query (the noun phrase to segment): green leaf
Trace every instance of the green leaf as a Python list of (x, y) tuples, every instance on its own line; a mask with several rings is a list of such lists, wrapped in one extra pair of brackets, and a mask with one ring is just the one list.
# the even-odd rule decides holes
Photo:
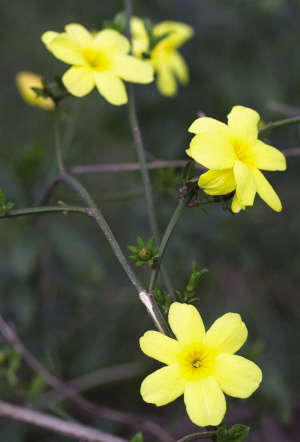
[(154, 248), (153, 247), (154, 241), (154, 237), (151, 237), (148, 241), (146, 247), (150, 249)]
[(4, 206), (5, 198), (4, 194), (1, 188), (0, 189), (0, 207)]
[(135, 255), (131, 256), (128, 257), (134, 260), (139, 260), (139, 257)]
[(141, 237), (138, 236), (137, 239), (139, 249), (144, 248), (145, 248), (145, 246), (144, 242)]
[(129, 250), (133, 252), (133, 253), (137, 253), (139, 249), (135, 247), (131, 246), (127, 246)]
[(184, 185), (185, 183), (191, 179), (195, 168), (195, 162), (193, 161), (189, 161), (185, 166), (183, 170), (182, 171), (182, 177)]
[(157, 247), (153, 249), (152, 250), (153, 257), (154, 257), (158, 254), (159, 248), (160, 247)]
[(136, 262), (136, 266), (140, 266), (146, 263), (146, 261), (144, 261), (140, 260)]
[(14, 205), (14, 203), (9, 202), (8, 204), (7, 202), (6, 208), (6, 212), (10, 210)]
[(228, 442), (241, 442), (245, 440), (249, 433), (250, 427), (245, 426), (240, 424), (236, 424), (228, 430), (227, 429), (228, 435)]
[(223, 428), (219, 428), (217, 434), (217, 442), (228, 442), (228, 435), (227, 430)]
[(131, 442), (142, 442), (144, 441), (142, 433), (141, 434), (140, 432), (136, 434), (131, 440)]

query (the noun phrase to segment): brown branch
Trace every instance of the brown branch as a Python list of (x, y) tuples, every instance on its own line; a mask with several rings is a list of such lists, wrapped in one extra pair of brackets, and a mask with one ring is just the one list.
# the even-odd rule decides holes
[[(76, 173), (77, 174), (81, 173), (104, 172), (110, 172), (129, 171), (140, 170), (140, 163), (113, 163), (111, 164), (90, 165), (84, 166), (75, 166), (71, 168), (72, 173)], [(155, 161), (147, 162), (147, 169), (167, 168), (171, 167), (178, 168), (183, 168), (187, 164), (188, 160), (171, 160), (167, 161), (161, 160), (157, 160)], [(206, 169), (201, 165), (195, 162), (196, 168), (201, 169)]]
[(52, 432), (58, 433), (78, 440), (79, 439), (90, 442), (128, 442), (127, 440), (122, 438), (105, 433), (97, 429), (92, 428), (88, 426), (66, 421), (65, 420), (50, 416), (44, 413), (31, 410), (18, 406), (10, 404), (0, 400), (0, 416), (6, 418), (34, 425), (48, 430)]
[(113, 410), (107, 407), (94, 404), (87, 400), (67, 385), (62, 382), (45, 369), (28, 350), (19, 339), (13, 330), (4, 320), (0, 314), (0, 331), (10, 344), (14, 346), (17, 349), (24, 360), (33, 370), (37, 374), (46, 381), (47, 384), (77, 405), (82, 409), (92, 414), (133, 426), (138, 429), (142, 429), (151, 433), (160, 438), (164, 442), (174, 442), (174, 440), (165, 430), (155, 423), (143, 417), (120, 411)]
[(281, 152), (285, 155), (285, 157), (294, 156), (299, 156), (300, 154), (300, 148), (289, 148), (291, 149), (286, 149)]
[[(77, 174), (85, 173), (108, 172), (112, 172), (131, 171), (140, 170), (140, 163), (112, 163), (110, 164), (87, 165), (85, 166), (73, 166), (71, 169), (72, 173)], [(188, 160), (157, 160), (155, 161), (147, 162), (147, 169), (168, 168), (183, 168), (187, 164)], [(296, 156), (300, 155), (300, 148), (283, 149), (282, 153), (287, 157), (292, 156)], [(196, 169), (206, 170), (206, 168), (200, 164), (196, 162), (195, 165)]]

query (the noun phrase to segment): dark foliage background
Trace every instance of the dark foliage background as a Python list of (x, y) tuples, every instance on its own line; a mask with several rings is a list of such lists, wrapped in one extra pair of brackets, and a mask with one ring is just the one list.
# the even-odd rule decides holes
[[(13, 322), (22, 340), (40, 361), (61, 379), (66, 380), (117, 364), (134, 362), (140, 364), (138, 374), (132, 367), (132, 377), (89, 388), (83, 394), (89, 399), (115, 409), (144, 414), (162, 425), (177, 439), (198, 429), (187, 417), (182, 398), (161, 409), (142, 402), (139, 389), (142, 379), (161, 365), (143, 355), (139, 347), (139, 337), (154, 326), (101, 231), (91, 219), (75, 215), (53, 215), (0, 220), (0, 257), (1, 311), (5, 318)], [(239, 353), (254, 360), (263, 369), (264, 379), (259, 390), (248, 400), (227, 399), (234, 406), (229, 415), (229, 423), (240, 423), (251, 426), (249, 441), (281, 442), (298, 441), (300, 436), (299, 418), (300, 396), (299, 316), (300, 214), (299, 157), (289, 157), (287, 172), (265, 173), (283, 202), (283, 212), (275, 213), (257, 197), (254, 207), (234, 217), (217, 205), (208, 206), (207, 213), (199, 209), (187, 210), (176, 228), (165, 256), (176, 289), (182, 290), (192, 270), (192, 261), (211, 270), (200, 279), (197, 294), (200, 300), (195, 303), (208, 327), (221, 315), (229, 311), (240, 313), (249, 330), (249, 339)], [(192, 73), (190, 87), (181, 90), (175, 99), (160, 97), (154, 85), (136, 86), (137, 108), (146, 148), (151, 155), (161, 159), (187, 159), (185, 152), (192, 136), (186, 131), (200, 109), (208, 116), (225, 121), (233, 105), (239, 104), (256, 109), (265, 121), (281, 119), (288, 115), (273, 110), (271, 100), (298, 107), (300, 103), (300, 31), (299, 22), (300, 4), (298, 0), (153, 0), (149, 2), (142, 0), (134, 3), (134, 13), (157, 22), (165, 20), (183, 21), (195, 27), (195, 37), (181, 49)], [(52, 78), (65, 72), (66, 66), (47, 51), (40, 40), (41, 34), (47, 30), (62, 32), (64, 25), (77, 21), (90, 29), (98, 29), (124, 7), (121, 1), (69, 0), (13, 0), (2, 2), (0, 36), (1, 64), (0, 112), (1, 138), (0, 187), (17, 208), (29, 207), (37, 203), (45, 186), (56, 174), (51, 117), (41, 110), (28, 107), (19, 96), (15, 84), (15, 74), (21, 70), (29, 70)], [(66, 158), (68, 168), (74, 165), (136, 161), (128, 122), (126, 106), (113, 107), (94, 91), (82, 99), (70, 98), (64, 102), (64, 123), (66, 136), (73, 136)], [(78, 176), (96, 199), (122, 248), (135, 243), (137, 235), (150, 238), (143, 197), (114, 201), (110, 193), (141, 190), (141, 179), (138, 171), (82, 175)], [(0, 377), (0, 395), (3, 400), (35, 407), (34, 401), (45, 387), (33, 378), (33, 373), (24, 363), (17, 371), (17, 386), (9, 385), (4, 374)], [(0, 420), (0, 439), (6, 442), (68, 441), (62, 437), (6, 420)], [(93, 419), (66, 401), (59, 407), (80, 421), (129, 438), (135, 433), (135, 429), (103, 419)], [(177, 204), (178, 187), (171, 193), (155, 190), (155, 200), (162, 234)], [(294, 126), (273, 132), (269, 142), (280, 149), (299, 146), (299, 130)], [(52, 200), (77, 204), (76, 199), (67, 188), (61, 187)], [(150, 270), (145, 266), (137, 270), (143, 281), (148, 282)], [(6, 344), (1, 340), (0, 347), (4, 352)], [(147, 442), (155, 439), (145, 433)], [(151, 172), (153, 180), (157, 179), (157, 173)]]

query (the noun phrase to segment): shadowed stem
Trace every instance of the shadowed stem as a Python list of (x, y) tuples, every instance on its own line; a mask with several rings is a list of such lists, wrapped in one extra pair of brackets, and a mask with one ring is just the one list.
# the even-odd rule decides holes
[(3, 218), (10, 218), (22, 216), (26, 215), (30, 215), (42, 213), (55, 213), (59, 212), (64, 213), (72, 212), (73, 213), (77, 213), (81, 214), (88, 215), (87, 210), (88, 212), (88, 209), (80, 207), (74, 206), (49, 206), (45, 207), (38, 207), (22, 209), (14, 210), (10, 210), (6, 213), (4, 214), (0, 214), (0, 219)]
[[(145, 151), (137, 117), (135, 105), (134, 88), (134, 84), (129, 84), (128, 91), (128, 105), (129, 119), (132, 132), (140, 165), (145, 194), (147, 208), (147, 212), (151, 233), (154, 237), (156, 245), (160, 244), (159, 232), (158, 227), (156, 213), (154, 204), (153, 195), (149, 173), (147, 165)], [(132, 5), (131, 0), (125, 0), (126, 20), (126, 34), (129, 40), (131, 40), (130, 24), (132, 13)], [(165, 264), (162, 265), (162, 274), (168, 292), (174, 301), (175, 299), (175, 295), (172, 283)]]
[(271, 122), (266, 125), (258, 131), (258, 137), (260, 138), (265, 135), (266, 135), (276, 128), (286, 126), (288, 125), (300, 123), (300, 116), (296, 117), (295, 117), (277, 121), (278, 122)]
[(127, 440), (122, 438), (105, 433), (97, 429), (89, 427), (88, 426), (66, 421), (65, 420), (50, 416), (46, 414), (10, 404), (0, 400), (0, 417), (7, 418), (17, 421), (26, 423), (40, 427), (56, 433), (76, 439), (81, 439), (87, 442), (127, 442)]
[(53, 118), (54, 118), (54, 130), (55, 146), (57, 162), (59, 170), (61, 174), (65, 172), (65, 170), (62, 157), (62, 152), (60, 139), (59, 126), (59, 113), (58, 106), (56, 105)]
[[(169, 240), (173, 230), (177, 222), (184, 211), (188, 205), (194, 194), (190, 192), (183, 201), (180, 202), (171, 219), (163, 237), (159, 250), (159, 258), (163, 259), (164, 254)], [(158, 274), (160, 269), (160, 265), (161, 261), (158, 261), (157, 267), (155, 269), (152, 273), (149, 284), (149, 291), (152, 291), (155, 287), (156, 282)]]
[(216, 431), (207, 431), (209, 432), (198, 433), (194, 433), (184, 437), (181, 439), (176, 442), (188, 442), (207, 438), (211, 438), (211, 439), (216, 435)]

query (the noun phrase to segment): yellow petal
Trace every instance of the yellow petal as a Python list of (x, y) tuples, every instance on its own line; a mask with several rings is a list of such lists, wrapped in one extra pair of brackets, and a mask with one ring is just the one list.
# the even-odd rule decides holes
[(171, 306), (169, 312), (169, 323), (171, 328), (178, 340), (180, 344), (184, 349), (194, 344), (201, 344), (205, 333), (204, 325), (201, 317), (198, 311), (194, 306), (175, 302)]
[(142, 57), (142, 54), (148, 51), (149, 43), (149, 37), (147, 33), (145, 28), (144, 21), (141, 19), (137, 17), (132, 17), (131, 20), (130, 24), (132, 37), (132, 52), (134, 56), (138, 57)]
[(238, 190), (237, 190), (234, 196), (232, 203), (231, 209), (234, 213), (238, 213), (242, 210), (245, 210), (246, 205), (241, 204), (238, 192)]
[(106, 100), (112, 104), (117, 105), (121, 105), (127, 103), (128, 100), (126, 90), (124, 84), (121, 79), (115, 76), (108, 74), (100, 72), (94, 72), (94, 78), (98, 89), (101, 95), (103, 95)]
[(42, 81), (40, 76), (30, 72), (22, 71), (17, 74), (16, 79), (16, 83), (21, 96), (29, 105), (41, 108), (48, 111), (54, 110), (55, 106), (54, 102), (50, 97), (46, 98), (42, 97), (37, 97), (37, 93), (32, 90), (32, 87), (43, 88)]
[(200, 133), (193, 138), (190, 144), (190, 149), (186, 151), (188, 155), (195, 159), (199, 163), (209, 169), (216, 170), (232, 169), (237, 159), (237, 157), (234, 148), (229, 144), (227, 140), (212, 133)]
[(203, 342), (204, 346), (215, 350), (217, 354), (224, 353), (228, 354), (232, 354), (239, 350), (246, 340), (248, 334), (247, 329), (239, 314), (233, 313), (228, 313), (217, 319), (211, 327), (207, 332), (204, 338)]
[(201, 175), (198, 184), (200, 188), (203, 188), (206, 193), (210, 195), (223, 195), (232, 192), (236, 188), (236, 184), (234, 176), (232, 169), (228, 169), (220, 171), (209, 171)]
[(164, 64), (160, 64), (156, 67), (155, 67), (157, 74), (156, 84), (159, 91), (162, 95), (170, 97), (176, 95), (177, 93), (178, 86), (174, 75), (172, 71), (168, 65)]
[(130, 49), (130, 45), (129, 40), (118, 32), (114, 30), (110, 29), (106, 29), (97, 33), (94, 39), (93, 45), (93, 49), (98, 50), (106, 54), (110, 59), (110, 55), (124, 55), (128, 53)]
[(249, 152), (252, 164), (259, 169), (266, 170), (271, 170), (273, 171), (278, 170), (282, 170), (280, 171), (286, 170), (286, 160), (284, 155), (277, 149), (264, 143), (258, 139), (254, 146), (249, 149)]
[(133, 56), (127, 55), (122, 55), (120, 56), (116, 56), (111, 62), (111, 72), (115, 75), (120, 77), (124, 80), (131, 82), (138, 83), (151, 83), (154, 79), (154, 70), (151, 64), (145, 61), (140, 60)]
[(52, 31), (46, 31), (41, 37), (42, 42), (47, 46), (57, 35), (60, 35), (56, 32)]
[(246, 164), (240, 161), (236, 161), (233, 170), (236, 182), (237, 188), (238, 189), (241, 203), (244, 205), (252, 206), (254, 201), (256, 190), (256, 182), (250, 169)]
[(86, 64), (81, 52), (81, 47), (77, 44), (72, 41), (66, 33), (62, 33), (57, 35), (49, 44), (48, 42), (47, 49), (53, 53), (55, 57), (69, 64), (76, 65), (84, 65)]
[(192, 380), (187, 383), (184, 394), (184, 399), (188, 414), (192, 422), (202, 427), (209, 425), (215, 426), (220, 424), (224, 416), (226, 409), (226, 403), (224, 395), (219, 385), (213, 377), (210, 376), (199, 380)]
[(65, 29), (67, 34), (72, 41), (84, 48), (88, 47), (92, 44), (93, 40), (93, 38), (91, 34), (86, 28), (79, 24), (70, 24), (65, 27)]
[(144, 380), (141, 386), (141, 394), (145, 402), (152, 403), (158, 406), (161, 406), (173, 401), (183, 394), (186, 383), (186, 379), (181, 376), (181, 370), (179, 364), (174, 364), (169, 366), (161, 368), (150, 375)]
[(166, 39), (171, 42), (173, 47), (179, 47), (185, 42), (193, 36), (194, 32), (193, 28), (185, 23), (170, 21), (165, 21), (155, 25), (153, 28), (153, 33), (157, 36), (161, 36), (165, 34), (170, 34)]
[(257, 140), (258, 132), (257, 125), (260, 119), (259, 114), (255, 111), (251, 109), (241, 106), (235, 106), (232, 110), (228, 116), (228, 125), (232, 130), (238, 140), (244, 140), (249, 147), (253, 146)]
[(188, 68), (185, 61), (181, 55), (178, 52), (174, 51), (171, 55), (169, 59), (170, 66), (177, 77), (181, 85), (185, 86), (188, 84), (189, 80), (189, 75)]
[(142, 350), (146, 355), (155, 359), (168, 365), (174, 364), (178, 364), (178, 357), (182, 352), (182, 348), (179, 343), (175, 340), (168, 337), (156, 331), (148, 331), (140, 339), (140, 345)]
[(239, 356), (226, 354), (220, 354), (215, 359), (215, 366), (212, 375), (219, 384), (222, 390), (227, 394), (234, 397), (243, 398), (247, 398), (258, 388), (262, 378), (262, 373), (259, 367), (251, 361)]
[(235, 141), (234, 134), (228, 126), (221, 122), (217, 120), (207, 117), (202, 117), (195, 120), (188, 130), (192, 133), (198, 134), (206, 132), (212, 133), (227, 141), (227, 142), (233, 146)]
[(71, 94), (75, 96), (80, 97), (84, 96), (91, 92), (95, 85), (95, 82), (91, 71), (87, 67), (77, 66), (73, 66), (63, 75), (62, 80), (65, 86)]
[(282, 211), (282, 206), (279, 198), (274, 190), (264, 176), (256, 167), (249, 165), (249, 167), (256, 180), (257, 192), (262, 199), (274, 210), (278, 212)]

